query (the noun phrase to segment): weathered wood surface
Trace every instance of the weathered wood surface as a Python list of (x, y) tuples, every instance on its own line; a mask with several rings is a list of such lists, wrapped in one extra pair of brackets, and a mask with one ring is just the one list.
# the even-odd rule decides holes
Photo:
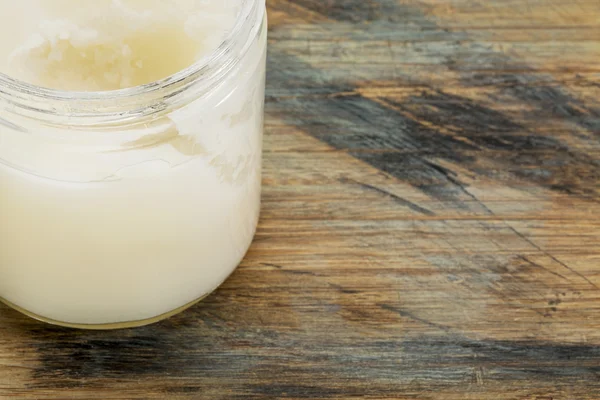
[(500, 399), (599, 399), (600, 391), (600, 1), (596, 0), (269, 0), (270, 42), (263, 214), (256, 241), (240, 269), (209, 299), (180, 316), (151, 327), (118, 332), (84, 332), (44, 326), (5, 308), (0, 309), (0, 399), (232, 399), (241, 398)]

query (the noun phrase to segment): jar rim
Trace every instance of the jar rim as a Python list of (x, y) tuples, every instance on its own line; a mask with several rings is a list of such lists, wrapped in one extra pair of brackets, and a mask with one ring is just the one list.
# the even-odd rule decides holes
[[(19, 115), (52, 123), (76, 125), (92, 125), (121, 122), (155, 114), (173, 106), (182, 93), (193, 86), (196, 94), (207, 91), (225, 77), (228, 71), (235, 66), (259, 31), (262, 15), (265, 11), (265, 0), (241, 0), (242, 6), (234, 24), (218, 47), (209, 54), (201, 58), (191, 65), (169, 76), (153, 82), (128, 88), (102, 91), (73, 91), (46, 88), (25, 82), (0, 73), (0, 108)], [(5, 122), (0, 116), (0, 123)]]

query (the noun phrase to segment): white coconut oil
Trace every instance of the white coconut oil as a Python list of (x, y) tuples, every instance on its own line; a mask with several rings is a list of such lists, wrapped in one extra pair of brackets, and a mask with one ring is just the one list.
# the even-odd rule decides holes
[[(251, 242), (259, 215), (266, 35), (263, 1), (181, 0), (7, 1), (1, 1), (0, 24), (15, 34), (0, 37), (0, 145), (0, 298), (17, 308), (45, 320), (66, 325), (90, 327), (141, 325), (180, 309), (211, 292), (236, 268)], [(22, 24), (18, 14), (27, 11), (28, 18)]]

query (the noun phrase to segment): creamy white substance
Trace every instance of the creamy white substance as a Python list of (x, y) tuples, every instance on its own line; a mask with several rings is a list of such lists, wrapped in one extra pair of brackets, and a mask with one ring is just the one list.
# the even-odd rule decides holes
[(0, 26), (12, 35), (3, 35), (0, 45), (0, 72), (30, 83), (56, 89), (79, 91), (92, 91), (118, 89), (149, 83), (171, 75), (189, 66), (203, 56), (213, 51), (222, 41), (226, 33), (233, 25), (239, 10), (239, 0), (87, 0), (21, 0), (16, 3), (11, 0), (0, 0)]
[[(26, 134), (0, 123), (0, 297), (42, 317), (73, 324), (103, 324), (152, 318), (182, 306), (214, 290), (237, 266), (251, 242), (259, 215), (266, 33), (265, 29), (235, 71), (212, 93), (150, 122), (105, 130), (44, 126), (6, 114), (0, 107), (0, 117), (27, 129)], [(240, 11), (225, 0), (105, 0), (83, 1), (60, 0), (12, 2), (0, 1), (4, 13), (0, 19), (3, 31), (16, 34), (0, 36), (0, 72), (37, 85), (57, 89), (87, 91), (118, 89), (151, 82), (176, 73), (217, 48)], [(16, 19), (21, 6), (27, 13), (26, 23)]]

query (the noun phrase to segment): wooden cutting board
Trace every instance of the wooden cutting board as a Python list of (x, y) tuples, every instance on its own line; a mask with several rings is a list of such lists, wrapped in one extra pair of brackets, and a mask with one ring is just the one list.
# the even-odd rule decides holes
[(268, 0), (270, 23), (263, 212), (255, 243), (239, 269), (218, 292), (185, 313), (151, 327), (115, 332), (88, 332), (45, 326), (4, 307), (0, 308), (0, 399), (457, 399), (598, 399), (600, 390), (600, 0)]

